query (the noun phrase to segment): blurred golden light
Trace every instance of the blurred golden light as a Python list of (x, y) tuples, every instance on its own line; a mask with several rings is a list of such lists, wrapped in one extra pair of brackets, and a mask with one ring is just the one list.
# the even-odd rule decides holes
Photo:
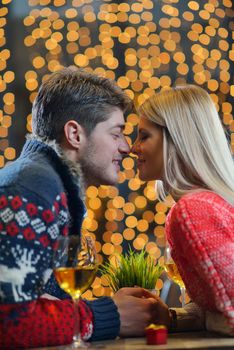
[(214, 37), (216, 34), (216, 29), (211, 26), (207, 26), (205, 29), (206, 34), (207, 34), (212, 37)]
[(146, 207), (147, 203), (146, 198), (143, 196), (138, 196), (136, 197), (134, 202), (136, 207), (138, 208), (142, 208), (141, 209)]
[(200, 7), (199, 3), (198, 3), (195, 1), (189, 1), (188, 6), (190, 9), (195, 11), (199, 10), (199, 5)]
[(205, 10), (201, 10), (200, 12), (199, 10), (199, 15), (203, 20), (207, 20), (210, 19), (210, 13), (209, 12)]
[(91, 198), (89, 201), (89, 207), (94, 210), (96, 210), (100, 208), (101, 206), (101, 200), (98, 198)]
[(160, 53), (159, 57), (161, 62), (164, 64), (168, 64), (170, 61), (170, 55), (168, 53), (164, 52), (162, 53)]
[[(142, 219), (138, 221), (137, 226), (138, 231), (143, 232), (147, 231), (149, 227), (149, 225), (147, 221), (147, 220)], [(139, 235), (138, 236), (139, 238)]]
[(207, 86), (210, 91), (215, 91), (217, 90), (219, 86), (218, 81), (214, 80), (215, 79), (211, 79), (207, 82)]
[(12, 105), (10, 104), (14, 103), (15, 97), (13, 93), (7, 93), (3, 95), (3, 100), (6, 105)]
[(228, 82), (230, 79), (230, 73), (226, 71), (221, 71), (219, 77), (220, 75), (220, 80), (226, 82)]
[(147, 210), (145, 211), (144, 211), (143, 215), (143, 219), (150, 223), (154, 221), (154, 213), (152, 211), (148, 210)]
[(155, 222), (160, 225), (164, 224), (166, 219), (166, 217), (165, 213), (159, 212), (155, 214)]
[(132, 229), (128, 228), (123, 231), (123, 235), (124, 239), (129, 240), (133, 240), (135, 237), (135, 231)]
[(180, 73), (182, 75), (187, 75), (189, 71), (189, 66), (187, 64), (183, 63), (179, 64), (178, 63), (177, 69), (178, 73)]
[(27, 16), (26, 19), (25, 17), (23, 22), (25, 26), (30, 26), (34, 24), (35, 22), (35, 17), (33, 16)]
[(12, 124), (12, 117), (10, 116), (3, 116), (2, 120), (1, 121), (1, 125), (4, 127), (9, 128)]
[[(1, 168), (4, 167), (5, 163), (5, 160), (3, 156), (1, 154), (0, 156), (0, 166)], [(2, 138), (1, 132), (0, 130), (0, 135)], [(1, 128), (1, 127), (0, 126), (0, 128)]]
[(6, 87), (6, 85), (5, 81), (4, 81), (0, 79), (0, 92), (1, 92), (5, 91)]
[(154, 232), (155, 236), (159, 238), (161, 238), (165, 236), (165, 230), (164, 226), (161, 226), (159, 225), (155, 227)]
[(218, 7), (215, 11), (216, 16), (220, 17), (221, 18), (225, 18), (225, 11), (223, 9), (219, 8)]
[(140, 16), (137, 14), (131, 14), (129, 17), (129, 22), (132, 24), (139, 24), (141, 20)]
[(8, 128), (1, 126), (0, 127), (0, 137), (2, 137), (3, 138), (8, 136)]
[[(157, 2), (146, 0), (135, 2), (119, 2), (104, 0), (94, 6), (93, 0), (72, 0), (70, 5), (66, 0), (27, 0), (32, 9), (25, 15), (23, 22), (26, 32), (24, 42), (31, 64), (25, 75), (25, 84), (28, 91), (29, 101), (33, 102), (37, 93), (38, 82), (46, 80), (48, 73), (55, 71), (66, 65), (66, 55), (79, 67), (84, 67), (87, 71), (116, 80), (118, 84), (134, 102), (137, 107), (159, 89), (167, 89), (176, 84), (184, 84), (193, 77), (194, 83), (206, 87), (217, 108), (222, 114), (223, 122), (231, 132), (231, 145), (234, 152), (234, 126), (232, 105), (228, 99), (228, 95), (234, 96), (234, 85), (230, 83), (231, 77), (231, 64), (234, 60), (234, 51), (230, 46), (229, 31), (234, 28), (230, 21), (229, 27), (224, 21), (231, 19), (232, 2), (228, 0), (221, 1), (211, 0), (202, 3), (198, 1), (188, 1), (185, 7), (179, 6), (179, 0)], [(143, 247), (159, 261), (162, 261), (161, 250), (165, 245), (165, 231), (164, 226), (167, 213), (173, 202), (158, 202), (154, 182), (144, 183), (137, 177), (133, 159), (129, 156), (122, 161), (123, 168), (119, 175), (119, 182), (128, 186), (129, 195), (120, 194), (117, 188), (111, 186), (89, 187), (86, 194), (87, 216), (84, 221), (83, 230), (97, 236), (96, 246), (100, 263), (106, 255), (112, 261), (115, 255), (122, 252), (125, 240), (134, 248), (140, 251)], [(13, 120), (12, 115), (15, 111), (14, 96), (10, 84), (16, 80), (14, 72), (9, 69), (8, 63), (11, 53), (7, 48), (4, 26), (7, 22), (8, 8), (0, 9), (0, 52), (0, 69), (2, 73), (0, 80), (0, 90), (3, 94), (4, 105), (0, 111), (0, 167), (4, 166), (5, 162), (15, 159), (15, 149), (11, 147), (7, 138)], [(127, 121), (124, 133), (131, 147), (140, 117), (135, 112), (126, 116)], [(108, 284), (101, 278), (96, 278), (90, 291), (86, 293), (88, 298), (112, 294)], [(26, 129), (31, 132), (31, 113), (25, 117)], [(162, 11), (159, 21), (152, 15)], [(158, 291), (162, 288), (163, 283), (160, 279), (157, 284)], [(2, 4), (7, 4), (9, 0), (2, 0)], [(183, 41), (186, 37), (186, 51)], [(53, 6), (58, 7), (55, 12)]]
[(127, 22), (128, 20), (128, 15), (124, 12), (121, 12), (117, 13), (117, 21), (120, 22)]
[(4, 152), (4, 157), (9, 160), (13, 160), (15, 158), (16, 154), (16, 153), (15, 149), (11, 147), (7, 147)]
[(177, 63), (183, 63), (185, 60), (185, 54), (182, 52), (176, 52), (173, 56), (174, 61)]
[(107, 231), (105, 232), (104, 232), (102, 237), (105, 243), (106, 242), (111, 242), (112, 231), (111, 233), (111, 231)]
[(116, 208), (123, 208), (123, 207), (125, 203), (125, 199), (123, 198), (124, 197), (118, 196), (114, 198), (113, 201), (113, 206)]
[(113, 234), (112, 234), (111, 238), (111, 242), (115, 245), (120, 245), (123, 241), (123, 236), (119, 233), (115, 233)]
[(12, 71), (8, 71), (4, 73), (3, 78), (6, 83), (12, 83), (10, 82), (14, 81), (15, 77), (15, 73)]
[(104, 243), (102, 247), (102, 250), (105, 255), (110, 255), (114, 253), (114, 248), (113, 244), (109, 243)]
[(131, 87), (133, 90), (134, 91), (138, 92), (142, 90), (143, 89), (143, 85), (142, 81), (141, 81), (137, 79), (137, 80), (131, 83)]
[(194, 17), (193, 13), (189, 12), (190, 11), (185, 11), (183, 14), (183, 18), (187, 21), (191, 22), (194, 21)]
[(131, 215), (132, 216), (128, 216), (125, 220), (126, 226), (130, 228), (132, 228), (136, 227), (137, 223), (137, 219), (136, 217)]
[(133, 242), (133, 246), (136, 250), (140, 250), (144, 248), (146, 244), (146, 241), (142, 238), (139, 237), (135, 238)]
[(115, 220), (117, 216), (117, 213), (115, 209), (107, 209), (105, 212), (105, 218), (110, 221)]
[(205, 45), (209, 45), (210, 43), (210, 37), (209, 36), (205, 34), (201, 34), (199, 37), (199, 41), (203, 44)]
[(163, 87), (169, 87), (171, 84), (171, 78), (169, 76), (165, 75), (166, 76), (161, 76), (160, 79), (160, 85)]
[(82, 54), (77, 54), (74, 58), (74, 62), (77, 66), (81, 67), (85, 67), (89, 64), (89, 60), (88, 57)]
[(168, 209), (168, 206), (163, 202), (158, 202), (155, 207), (156, 211), (159, 212), (165, 213)]
[(4, 7), (0, 8), (0, 16), (3, 17), (7, 15), (8, 13), (8, 8), (7, 7)]
[(147, 198), (147, 199), (152, 201), (156, 200), (156, 194), (155, 190), (151, 187), (146, 187), (144, 190), (144, 194)]

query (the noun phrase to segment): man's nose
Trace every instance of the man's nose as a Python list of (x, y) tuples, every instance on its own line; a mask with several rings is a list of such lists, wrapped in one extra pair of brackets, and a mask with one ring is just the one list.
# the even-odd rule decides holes
[(129, 154), (130, 152), (130, 147), (125, 137), (123, 137), (122, 141), (119, 148), (121, 153)]

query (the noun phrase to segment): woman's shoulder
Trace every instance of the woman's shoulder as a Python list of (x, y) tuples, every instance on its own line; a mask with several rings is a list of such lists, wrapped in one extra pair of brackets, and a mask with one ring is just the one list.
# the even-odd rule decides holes
[(178, 202), (173, 206), (167, 218), (167, 223), (178, 222), (182, 223), (190, 221), (190, 220), (198, 222), (208, 222), (213, 221), (217, 222), (221, 220), (226, 220), (228, 224), (234, 227), (234, 207), (219, 195), (213, 192), (209, 191), (202, 191), (198, 192), (192, 192), (187, 194), (180, 198)]
[(175, 206), (175, 207), (180, 208), (196, 208), (202, 210), (200, 211), (204, 211), (205, 208), (209, 209), (209, 208), (214, 210), (216, 209), (218, 210), (222, 209), (226, 211), (227, 210), (234, 213), (234, 207), (218, 194), (214, 192), (206, 190), (202, 190), (204, 191), (195, 191), (187, 194), (181, 197)]

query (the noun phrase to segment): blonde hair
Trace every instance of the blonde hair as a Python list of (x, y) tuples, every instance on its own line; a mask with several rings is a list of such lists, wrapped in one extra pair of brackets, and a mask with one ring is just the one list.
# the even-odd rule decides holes
[(168, 192), (176, 199), (191, 191), (198, 191), (202, 189), (206, 189), (215, 192), (225, 199), (225, 200), (234, 206), (234, 163), (223, 128), (214, 104), (208, 93), (200, 87), (193, 85), (187, 85), (183, 86), (178, 86), (169, 90), (165, 90), (149, 98), (139, 109), (139, 113), (154, 123), (163, 127), (164, 176), (163, 177), (163, 186), (159, 183), (157, 186), (160, 199), (165, 199), (165, 191)]

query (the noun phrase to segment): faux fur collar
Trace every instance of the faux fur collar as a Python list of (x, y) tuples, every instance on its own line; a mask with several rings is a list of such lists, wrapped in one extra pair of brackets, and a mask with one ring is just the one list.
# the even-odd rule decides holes
[(27, 140), (36, 140), (45, 144), (53, 149), (61, 160), (62, 162), (66, 164), (69, 169), (70, 172), (76, 180), (79, 185), (81, 194), (82, 195), (82, 199), (84, 199), (85, 195), (85, 184), (83, 174), (80, 166), (79, 163), (74, 162), (67, 158), (67, 157), (64, 153), (62, 147), (54, 140), (49, 140), (45, 138), (40, 137), (33, 134), (27, 134), (26, 137)]

